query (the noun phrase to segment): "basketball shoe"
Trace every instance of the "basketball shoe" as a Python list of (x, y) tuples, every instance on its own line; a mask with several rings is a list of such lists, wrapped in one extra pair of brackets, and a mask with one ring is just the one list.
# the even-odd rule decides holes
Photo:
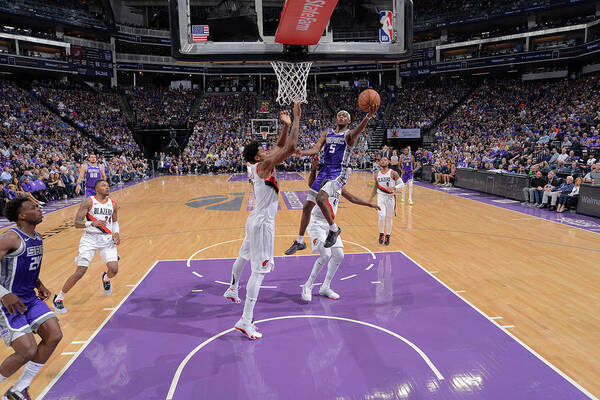
[(234, 286), (230, 286), (225, 292), (223, 295), (226, 299), (230, 300), (237, 304), (241, 303), (241, 300), (238, 294), (238, 289), (233, 287)]
[(26, 388), (21, 391), (17, 391), (12, 388), (14, 387), (11, 387), (4, 395), (2, 399), (3, 400), (31, 400), (31, 398), (28, 392), (28, 388)]
[(326, 297), (333, 300), (338, 300), (340, 297), (340, 295), (335, 292), (330, 288), (321, 286), (321, 288), (319, 290), (319, 295)]
[(304, 242), (300, 243), (298, 241), (294, 241), (291, 247), (287, 250), (285, 252), (286, 255), (290, 255), (294, 254), (298, 251), (306, 249), (307, 246), (306, 245)]
[(234, 328), (239, 331), (246, 336), (251, 340), (260, 339), (262, 336), (262, 334), (258, 332), (256, 327), (253, 323), (247, 322), (243, 317), (235, 324)]
[(102, 281), (104, 293), (106, 295), (110, 295), (112, 292), (112, 286), (110, 280), (104, 280), (109, 278), (107, 278), (107, 274), (105, 271), (102, 276)]
[(312, 298), (312, 286), (308, 285), (301, 285), (302, 292), (301, 295), (302, 299), (307, 302), (311, 302)]

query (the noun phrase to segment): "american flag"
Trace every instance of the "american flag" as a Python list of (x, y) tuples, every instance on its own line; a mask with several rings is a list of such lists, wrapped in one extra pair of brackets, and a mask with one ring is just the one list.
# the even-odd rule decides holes
[(194, 42), (203, 42), (208, 40), (209, 32), (209, 26), (207, 25), (192, 25), (192, 38)]

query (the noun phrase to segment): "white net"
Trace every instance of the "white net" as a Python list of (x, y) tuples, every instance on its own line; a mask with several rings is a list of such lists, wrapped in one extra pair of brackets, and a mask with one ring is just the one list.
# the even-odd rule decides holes
[(307, 93), (306, 89), (307, 81), (312, 62), (302, 62), (294, 63), (277, 61), (270, 63), (275, 71), (278, 81), (278, 91), (277, 102), (281, 105), (291, 104), (295, 102), (307, 103)]

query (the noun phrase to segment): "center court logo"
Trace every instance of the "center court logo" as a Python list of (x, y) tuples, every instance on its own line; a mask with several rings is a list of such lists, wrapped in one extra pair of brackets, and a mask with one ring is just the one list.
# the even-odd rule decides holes
[(191, 199), (186, 203), (186, 206), (194, 208), (204, 208), (207, 210), (232, 211), (240, 211), (245, 193), (229, 193), (227, 194), (221, 194), (204, 196)]

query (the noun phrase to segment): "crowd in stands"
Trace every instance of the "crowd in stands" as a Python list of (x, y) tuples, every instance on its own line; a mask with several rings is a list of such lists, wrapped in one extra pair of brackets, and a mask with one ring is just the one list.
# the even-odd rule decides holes
[(100, 91), (89, 88), (85, 90), (78, 88), (60, 89), (41, 86), (35, 86), (32, 93), (51, 104), (63, 116), (79, 126), (95, 137), (107, 147), (114, 151), (121, 151), (132, 158), (140, 156), (139, 148), (127, 126), (125, 118), (122, 112), (118, 94)]
[(389, 122), (387, 122), (387, 127), (404, 129), (421, 128), (423, 132), (426, 130), (445, 113), (466, 95), (470, 89), (465, 85), (457, 82), (449, 86), (437, 84), (428, 86), (420, 83), (405, 86), (396, 90), (395, 101), (391, 110)]
[[(90, 138), (72, 127), (43, 105), (35, 95), (20, 88), (13, 81), (1, 80), (0, 85), (0, 175), (1, 186), (0, 209), (4, 206), (3, 202), (19, 195), (24, 195), (41, 204), (46, 202), (75, 196), (75, 184), (79, 176), (80, 165), (85, 161), (86, 155), (98, 151), (97, 144)], [(134, 179), (138, 179), (150, 174), (148, 163), (138, 153), (134, 155), (125, 153), (108, 159), (102, 158), (109, 181), (114, 185)]]
[(127, 97), (137, 120), (143, 126), (175, 126), (184, 125), (188, 119), (188, 115), (195, 99), (195, 95), (192, 90), (184, 89), (176, 89), (172, 90), (160, 88), (149, 88), (140, 87), (130, 90)]
[[(474, 89), (468, 100), (438, 126), (435, 143), (431, 153), (418, 155), (421, 161), (431, 163), (435, 174), (452, 176), (456, 167), (462, 167), (535, 176), (539, 170), (546, 179), (556, 175), (557, 183), (549, 186), (544, 190), (552, 193), (571, 194), (580, 177), (585, 182), (600, 184), (599, 176), (593, 171), (600, 167), (597, 163), (600, 152), (600, 86), (599, 75), (594, 74), (548, 82), (523, 82), (515, 80), (491, 80)], [(550, 206), (553, 210), (558, 206), (559, 194), (537, 197), (534, 192), (527, 200), (541, 207)], [(435, 183), (443, 183), (436, 179)]]

